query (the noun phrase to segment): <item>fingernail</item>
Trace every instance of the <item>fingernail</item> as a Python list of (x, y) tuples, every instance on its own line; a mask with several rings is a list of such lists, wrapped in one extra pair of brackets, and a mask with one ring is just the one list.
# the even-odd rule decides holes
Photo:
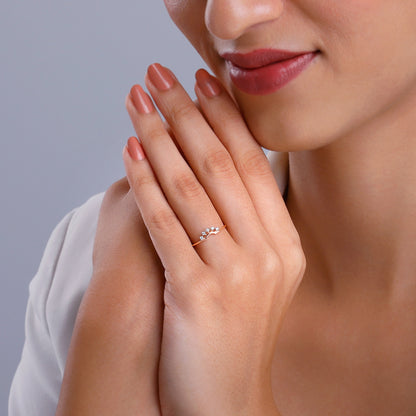
[(201, 69), (196, 72), (195, 76), (197, 83), (203, 94), (209, 98), (215, 97), (220, 94), (221, 88), (218, 82), (214, 77), (210, 76), (208, 72), (202, 69)]
[(152, 102), (149, 96), (144, 92), (143, 88), (139, 85), (135, 85), (131, 88), (130, 93), (130, 95), (132, 99), (134, 105), (138, 112), (142, 114), (147, 114), (151, 113), (154, 109), (153, 103)]
[(127, 142), (127, 149), (129, 154), (132, 159), (136, 161), (140, 161), (145, 159), (145, 155), (144, 150), (142, 146), (136, 137), (130, 137)]
[(174, 83), (174, 79), (170, 74), (164, 67), (157, 63), (156, 63), (149, 66), (148, 71), (148, 75), (151, 81), (155, 86), (155, 87), (161, 91), (165, 91), (170, 89)]

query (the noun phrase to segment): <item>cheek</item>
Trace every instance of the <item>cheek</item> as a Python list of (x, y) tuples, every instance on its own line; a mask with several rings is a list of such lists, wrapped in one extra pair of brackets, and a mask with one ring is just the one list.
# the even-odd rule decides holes
[(192, 17), (192, 13), (195, 12), (195, 3), (199, 3), (199, 1), (185, 0), (164, 0), (165, 6), (167, 10), (170, 17), (177, 27), (188, 37), (188, 33), (193, 30), (191, 29), (195, 22), (195, 18)]
[(340, 14), (337, 19), (338, 27), (328, 39), (334, 43), (329, 45), (329, 62), (331, 62), (331, 52), (333, 56), (334, 71), (335, 75), (343, 76), (362, 84), (364, 91), (372, 86), (376, 89), (378, 83), (387, 85), (396, 78), (395, 88), (402, 82), (408, 81), (415, 67), (416, 49), (414, 39), (416, 39), (416, 8), (413, 0), (409, 1), (393, 2), (385, 0), (351, 0), (339, 8)]
[(195, 48), (200, 52), (201, 46), (201, 42), (206, 36), (206, 31), (204, 19), (206, 0), (164, 0), (165, 6), (172, 20), (178, 28), (186, 37)]
[(181, 16), (186, 8), (186, 5), (187, 1), (183, 0), (164, 0), (164, 3), (169, 15), (174, 23), (178, 26), (178, 21), (180, 21)]
[(205, 0), (164, 0), (165, 6), (172, 20), (179, 29), (188, 37), (188, 34), (193, 31), (194, 27), (200, 27), (204, 22)]
[(179, 13), (185, 6), (187, 2), (186, 0), (164, 0), (164, 3), (167, 10), (171, 17)]

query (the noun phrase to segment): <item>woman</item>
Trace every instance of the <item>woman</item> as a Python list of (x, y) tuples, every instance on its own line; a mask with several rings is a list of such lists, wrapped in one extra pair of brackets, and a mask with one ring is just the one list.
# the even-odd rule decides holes
[[(311, 0), (164, 0), (170, 16), (208, 64), (216, 78), (201, 69), (196, 73), (196, 104), (189, 98), (172, 72), (158, 64), (150, 66), (144, 80), (150, 96), (138, 85), (132, 87), (125, 103), (140, 142), (132, 136), (122, 154), (128, 177), (111, 186), (104, 198), (96, 197), (68, 215), (53, 234), (38, 275), (32, 284), (28, 310), (28, 332), (23, 357), (14, 380), (10, 402), (11, 415), (46, 414), (67, 415), (333, 415), (416, 415), (416, 345), (415, 258), (416, 109), (416, 8), (413, 1), (360, 0), (341, 3)], [(43, 384), (34, 394), (35, 371)], [(272, 151), (268, 162), (260, 146)], [(29, 390), (34, 398), (25, 400)], [(97, 207), (100, 211), (96, 232)]]

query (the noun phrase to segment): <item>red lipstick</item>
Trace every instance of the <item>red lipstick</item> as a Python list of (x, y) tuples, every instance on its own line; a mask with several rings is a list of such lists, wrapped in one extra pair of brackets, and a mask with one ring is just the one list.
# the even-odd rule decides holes
[(236, 53), (225, 53), (221, 55), (225, 60), (229, 71), (230, 77), (235, 86), (247, 94), (260, 95), (269, 94), (278, 90), (300, 74), (309, 65), (319, 52), (319, 51), (296, 52), (270, 49), (259, 49), (246, 54)]

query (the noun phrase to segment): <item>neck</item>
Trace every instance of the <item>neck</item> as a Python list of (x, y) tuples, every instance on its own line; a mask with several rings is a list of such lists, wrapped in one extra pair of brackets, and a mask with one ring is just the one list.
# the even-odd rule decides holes
[(287, 199), (287, 206), (301, 238), (308, 264), (305, 278), (337, 294), (360, 290), (376, 294), (408, 293), (416, 289), (416, 115), (416, 93), (412, 99), (406, 100), (347, 136), (318, 149), (294, 152), (289, 152), (289, 177)]

